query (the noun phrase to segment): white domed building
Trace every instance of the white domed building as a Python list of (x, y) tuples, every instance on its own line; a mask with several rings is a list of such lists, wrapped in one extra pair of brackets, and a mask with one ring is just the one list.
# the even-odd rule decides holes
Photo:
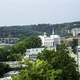
[(39, 52), (40, 54), (45, 48), (45, 47), (49, 50), (54, 50), (52, 49), (56, 50), (56, 46), (59, 45), (61, 40), (60, 41), (60, 36), (58, 35), (54, 35), (54, 30), (52, 34), (53, 35), (47, 36), (46, 32), (44, 32), (44, 35), (40, 35), (39, 38), (41, 39), (42, 43), (42, 48), (35, 48), (27, 49), (25, 55), (26, 55), (25, 58), (27, 58), (35, 60)]
[(40, 38), (42, 42), (42, 46), (45, 47), (56, 47), (56, 45), (60, 44), (60, 40), (61, 42), (60, 37), (59, 35), (55, 35), (53, 30), (52, 34), (53, 35), (47, 36), (46, 32), (44, 32), (44, 35), (40, 35), (39, 38)]

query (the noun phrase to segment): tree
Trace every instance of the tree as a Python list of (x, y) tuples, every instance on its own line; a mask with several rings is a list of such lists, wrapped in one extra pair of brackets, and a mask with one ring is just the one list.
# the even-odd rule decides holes
[(57, 51), (44, 49), (41, 53), (40, 52), (36, 60), (34, 61), (28, 60), (24, 62), (27, 66), (28, 67), (23, 68), (18, 75), (13, 77), (13, 80), (79, 80), (79, 74), (77, 70), (76, 71), (77, 66), (75, 60), (68, 55), (70, 54), (67, 47), (63, 44), (59, 46), (58, 46), (56, 50)]
[(36, 48), (41, 47), (41, 39), (37, 37), (29, 37), (24, 39), (26, 49), (27, 48)]
[(10, 51), (8, 52), (10, 52), (8, 56), (7, 54), (7, 60), (11, 60), (12, 61), (17, 60), (21, 60), (24, 55), (24, 54), (26, 51), (26, 49), (30, 48), (41, 47), (41, 42), (40, 38), (36, 37), (28, 37), (24, 38), (22, 38), (22, 39), (18, 41), (20, 42), (18, 42), (14, 45), (11, 47), (10, 46)]
[(71, 45), (74, 53), (76, 53), (76, 48), (78, 45), (78, 39), (73, 39), (72, 44), (73, 45)]
[(60, 70), (55, 70), (50, 67), (47, 63), (48, 62), (41, 60), (43, 61), (39, 60), (34, 61), (36, 62), (31, 61), (27, 62), (28, 67), (23, 70), (22, 69), (20, 73), (19, 74), (19, 75), (13, 77), (13, 80), (56, 80), (58, 78), (59, 79), (60, 78), (60, 74), (63, 72)]
[(15, 43), (17, 44), (12, 47), (12, 53), (18, 53), (25, 54), (23, 53), (27, 50), (25, 49), (32, 48), (41, 47), (41, 42), (40, 38), (36, 37), (29, 37), (21, 39), (18, 43)]
[(7, 61), (7, 56), (10, 55), (10, 47), (7, 46), (5, 47), (0, 48), (0, 61)]
[(21, 54), (14, 54), (16, 53), (12, 54), (12, 53), (7, 56), (7, 61), (21, 61), (23, 57), (23, 55)]
[(61, 79), (59, 80), (79, 80), (79, 73), (76, 71), (77, 67), (75, 60), (69, 56), (70, 52), (69, 54), (68, 48), (64, 45), (61, 45), (60, 47), (59, 45), (56, 51), (51, 50), (53, 51), (45, 50), (41, 52), (43, 53), (39, 53), (38, 58), (38, 59), (43, 60), (48, 62), (48, 64), (52, 66), (52, 68), (56, 70), (61, 69), (62, 71)]
[(3, 77), (4, 74), (9, 71), (9, 65), (8, 65), (1, 63), (0, 64), (0, 77)]

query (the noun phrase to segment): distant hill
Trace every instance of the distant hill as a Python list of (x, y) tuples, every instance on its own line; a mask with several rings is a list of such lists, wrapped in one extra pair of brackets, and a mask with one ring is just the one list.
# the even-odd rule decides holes
[(10, 36), (17, 37), (28, 36), (32, 36), (42, 34), (45, 32), (48, 32), (46, 33), (51, 34), (53, 29), (55, 30), (55, 34), (60, 34), (58, 35), (64, 36), (68, 34), (68, 30), (69, 31), (73, 28), (79, 28), (80, 26), (80, 21), (76, 21), (78, 22), (65, 23), (59, 24), (42, 24), (34, 25), (30, 25), (16, 26), (8, 26), (0, 27), (0, 37), (6, 37)]

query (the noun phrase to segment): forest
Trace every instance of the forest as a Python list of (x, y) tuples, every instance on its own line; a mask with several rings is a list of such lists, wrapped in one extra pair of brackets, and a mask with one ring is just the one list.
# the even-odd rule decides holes
[(9, 26), (1, 26), (0, 29), (0, 37), (16, 37), (29, 36), (35, 36), (45, 33), (43, 32), (48, 32), (46, 33), (51, 34), (53, 29), (54, 29), (55, 34), (59, 34), (61, 36), (65, 36), (69, 34), (71, 35), (72, 34), (68, 33), (69, 30), (69, 33), (72, 29), (73, 28), (79, 28), (80, 26), (80, 21), (76, 21), (78, 22), (73, 22), (58, 24), (44, 24), (30, 25), (23, 25)]

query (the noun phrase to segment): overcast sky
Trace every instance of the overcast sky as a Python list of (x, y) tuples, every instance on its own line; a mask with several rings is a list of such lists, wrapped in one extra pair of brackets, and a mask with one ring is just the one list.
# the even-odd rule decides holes
[(49, 23), (53, 24), (56, 23), (60, 23), (74, 21), (80, 21), (80, 0), (0, 0), (0, 25), (23, 25), (36, 24), (45, 23)]

